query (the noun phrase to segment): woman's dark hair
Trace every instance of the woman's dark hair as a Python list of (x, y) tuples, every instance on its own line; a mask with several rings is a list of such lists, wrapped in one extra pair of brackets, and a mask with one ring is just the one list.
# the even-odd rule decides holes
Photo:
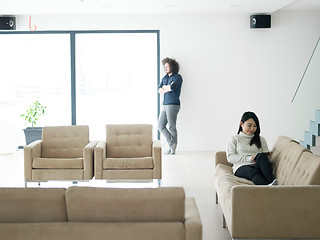
[(179, 72), (180, 66), (178, 62), (174, 59), (169, 58), (165, 58), (162, 60), (162, 64), (165, 65), (167, 62), (170, 65), (172, 73), (176, 74), (177, 73)]
[[(254, 145), (255, 143), (258, 148), (261, 148), (260, 133), (260, 126), (258, 118), (255, 113), (251, 112), (246, 112), (242, 115), (241, 122), (243, 123), (249, 119), (252, 118), (254, 121), (257, 127), (256, 132), (255, 130), (254, 136), (251, 140), (250, 142), (250, 146)], [(241, 124), (239, 124), (239, 128), (238, 133), (239, 134), (242, 130)]]

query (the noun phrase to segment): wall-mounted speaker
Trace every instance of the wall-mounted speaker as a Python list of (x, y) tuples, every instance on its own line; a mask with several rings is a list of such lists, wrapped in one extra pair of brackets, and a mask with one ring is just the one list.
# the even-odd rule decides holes
[(15, 30), (16, 28), (16, 18), (14, 17), (0, 17), (0, 30)]
[(271, 28), (271, 15), (263, 14), (255, 14), (250, 16), (250, 28)]

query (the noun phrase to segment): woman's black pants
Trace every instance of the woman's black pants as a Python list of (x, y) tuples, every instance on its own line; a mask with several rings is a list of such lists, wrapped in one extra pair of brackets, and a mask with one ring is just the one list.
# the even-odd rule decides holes
[(268, 153), (258, 153), (255, 158), (256, 163), (251, 165), (246, 165), (239, 167), (235, 173), (236, 176), (240, 177), (245, 178), (252, 181), (255, 185), (266, 185), (270, 183), (275, 179), (272, 172), (272, 165), (269, 160), (268, 155)]

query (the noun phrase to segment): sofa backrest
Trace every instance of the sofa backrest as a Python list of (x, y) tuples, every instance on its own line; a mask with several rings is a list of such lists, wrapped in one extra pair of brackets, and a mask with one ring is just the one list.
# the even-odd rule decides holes
[(289, 150), (289, 148), (287, 147), (290, 142), (297, 142), (292, 139), (286, 136), (279, 136), (271, 151), (272, 153), (272, 155), (270, 157), (271, 162), (274, 164), (274, 169), (276, 169), (279, 163), (279, 160), (285, 156)]
[(294, 170), (292, 175), (293, 179), (293, 184), (296, 185), (320, 185), (320, 157), (315, 155), (310, 152), (305, 150), (302, 154)]
[(65, 188), (58, 189), (50, 188), (51, 189), (37, 188), (0, 188), (0, 222), (3, 223), (45, 222), (63, 222), (67, 221), (67, 216), (65, 200)]
[(107, 154), (107, 158), (123, 158), (146, 157), (152, 157), (152, 125), (142, 124), (133, 124), (131, 125), (106, 125), (106, 134)]
[(294, 170), (296, 167), (302, 154), (305, 149), (305, 148), (295, 142), (291, 142), (282, 150), (286, 151), (286, 154), (282, 155), (282, 157), (281, 157), (275, 174), (278, 179), (279, 183), (285, 185), (293, 185), (295, 180), (296, 175), (295, 177), (293, 174)]
[(89, 142), (89, 127), (86, 125), (74, 125), (72, 126), (57, 126), (43, 127), (42, 136), (41, 158), (79, 158), (83, 157), (83, 149)]
[(297, 142), (290, 138), (283, 136), (279, 137), (272, 150), (271, 160), (273, 163), (274, 169), (274, 173), (280, 184), (285, 185), (301, 185), (320, 184), (320, 157), (318, 157), (313, 154), (307, 149), (302, 146)]
[(180, 187), (164, 188), (153, 188), (131, 189), (107, 188), (77, 187), (70, 187), (66, 193), (66, 198), (68, 221), (73, 222), (150, 222), (183, 222), (185, 219), (185, 194), (184, 189)]

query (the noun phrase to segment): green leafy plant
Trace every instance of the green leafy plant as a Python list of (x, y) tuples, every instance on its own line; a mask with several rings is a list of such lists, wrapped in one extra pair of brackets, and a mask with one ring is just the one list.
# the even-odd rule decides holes
[(19, 115), (22, 117), (23, 117), (26, 122), (32, 125), (32, 129), (35, 126), (40, 116), (44, 115), (46, 112), (46, 106), (40, 105), (42, 104), (38, 101), (36, 101), (32, 104), (31, 104), (29, 108), (26, 112), (26, 113)]

